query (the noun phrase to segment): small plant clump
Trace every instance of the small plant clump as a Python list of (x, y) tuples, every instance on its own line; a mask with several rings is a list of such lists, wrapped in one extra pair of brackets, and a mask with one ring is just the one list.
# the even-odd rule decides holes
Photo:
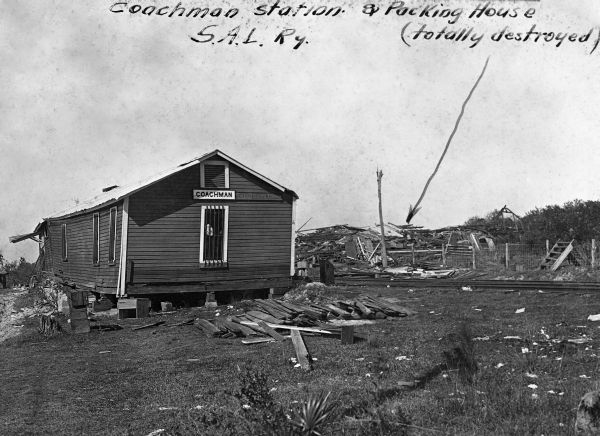
[(248, 434), (275, 436), (279, 435), (300, 436), (322, 436), (321, 429), (330, 421), (336, 410), (335, 405), (329, 402), (330, 393), (319, 393), (311, 395), (294, 417), (288, 417), (281, 405), (277, 404), (268, 385), (268, 378), (262, 370), (247, 369), (240, 377), (240, 388), (234, 395), (242, 405)]
[(246, 369), (240, 376), (240, 386), (238, 391), (234, 393), (234, 397), (238, 399), (243, 410), (243, 416), (246, 429), (250, 434), (274, 436), (279, 434), (283, 435), (292, 434), (293, 428), (289, 420), (286, 416), (281, 406), (276, 403), (268, 385), (268, 379), (266, 374), (261, 370)]

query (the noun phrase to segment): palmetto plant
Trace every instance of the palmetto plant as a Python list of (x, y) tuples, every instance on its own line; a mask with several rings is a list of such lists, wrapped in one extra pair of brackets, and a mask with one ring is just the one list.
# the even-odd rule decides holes
[(319, 431), (322, 426), (330, 420), (335, 409), (335, 405), (327, 402), (331, 393), (331, 392), (326, 393), (323, 392), (311, 395), (307, 401), (303, 405), (301, 411), (293, 422), (301, 434), (305, 436), (322, 436)]

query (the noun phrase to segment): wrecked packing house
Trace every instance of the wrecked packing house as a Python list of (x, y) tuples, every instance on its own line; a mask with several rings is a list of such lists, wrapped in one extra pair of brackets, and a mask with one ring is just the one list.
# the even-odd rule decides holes
[[(459, 227), (451, 227), (435, 230), (431, 230), (411, 225), (396, 225), (388, 222), (384, 226), (388, 263), (391, 268), (400, 267), (411, 267), (405, 271), (413, 274), (415, 268), (421, 270), (443, 270), (449, 257), (460, 264), (463, 259), (466, 263), (470, 262), (473, 250), (479, 251), (496, 250), (493, 235), (481, 230)], [(381, 260), (381, 235), (379, 226), (365, 227), (356, 227), (343, 224), (298, 232), (296, 256), (298, 271), (311, 277), (317, 273), (311, 272), (319, 261), (325, 259), (331, 262), (335, 268), (336, 275), (357, 275), (380, 271)]]
[(142, 294), (250, 290), (289, 287), (294, 273), (294, 205), (298, 197), (295, 193), (240, 163), (218, 150), (216, 150), (131, 186), (105, 188), (101, 195), (67, 210), (44, 219), (30, 234), (11, 237), (15, 243), (29, 238), (39, 240), (41, 261), (44, 269), (77, 289), (122, 297)]

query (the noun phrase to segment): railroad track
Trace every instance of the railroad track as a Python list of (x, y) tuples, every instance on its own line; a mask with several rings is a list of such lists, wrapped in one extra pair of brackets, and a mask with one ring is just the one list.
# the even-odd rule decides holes
[(467, 286), (474, 288), (487, 289), (522, 290), (569, 291), (600, 291), (600, 282), (582, 282), (548, 281), (506, 280), (451, 279), (401, 279), (379, 278), (368, 278), (336, 277), (336, 285), (357, 286), (372, 286), (408, 288), (456, 288)]

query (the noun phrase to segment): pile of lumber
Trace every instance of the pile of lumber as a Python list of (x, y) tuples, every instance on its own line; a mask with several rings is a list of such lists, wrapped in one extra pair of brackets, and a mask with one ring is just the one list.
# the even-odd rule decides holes
[(412, 310), (380, 298), (364, 295), (355, 300), (324, 300), (318, 303), (310, 302), (294, 302), (282, 300), (253, 300), (251, 308), (242, 315), (216, 318), (211, 320), (203, 319), (198, 320), (197, 326), (209, 337), (233, 338), (239, 337), (256, 338), (244, 343), (253, 343), (277, 340), (282, 341), (287, 337), (276, 331), (301, 331), (308, 334), (329, 335), (340, 335), (340, 329), (327, 326), (326, 321), (333, 319), (384, 319), (388, 317), (402, 317), (416, 314)]

